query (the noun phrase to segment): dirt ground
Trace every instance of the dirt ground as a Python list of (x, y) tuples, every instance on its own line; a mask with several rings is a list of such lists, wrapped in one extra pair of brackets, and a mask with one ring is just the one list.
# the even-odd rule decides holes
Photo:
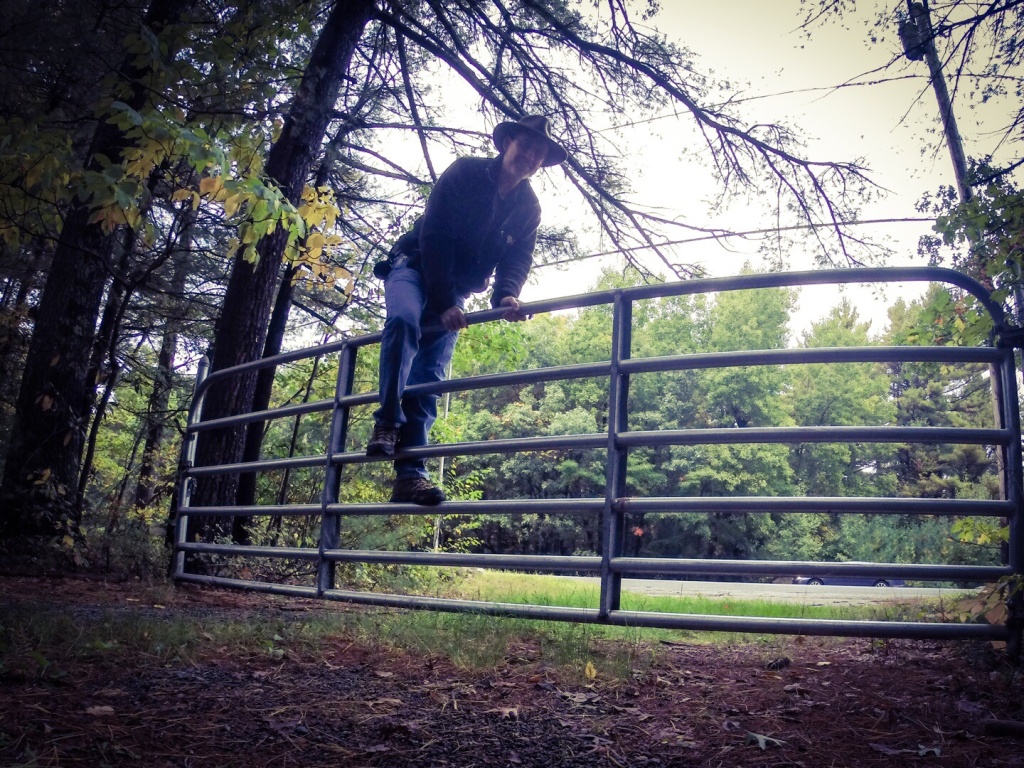
[(344, 636), (329, 637), (311, 650), (275, 654), (210, 642), (181, 659), (155, 664), (151, 657), (85, 653), (60, 660), (60, 674), (47, 673), (48, 660), (40, 660), (35, 670), (15, 660), (10, 618), (26, 611), (66, 611), (76, 627), (109, 620), (112, 615), (143, 614), (161, 620), (201, 617), (203, 621), (284, 615), (297, 622), (323, 611), (357, 610), (348, 606), (188, 587), (165, 591), (160, 603), (143, 587), (86, 580), (0, 577), (0, 766), (177, 766), (181, 768), (283, 766), (714, 766), (800, 767), (825, 766), (1008, 766), (1024, 764), (1024, 704), (1021, 674), (988, 646), (914, 641), (791, 639), (777, 643), (716, 647), (685, 643), (658, 644), (653, 662), (624, 680), (592, 678), (545, 664), (530, 644), (510, 648), (500, 665), (469, 671), (440, 656), (425, 657)]

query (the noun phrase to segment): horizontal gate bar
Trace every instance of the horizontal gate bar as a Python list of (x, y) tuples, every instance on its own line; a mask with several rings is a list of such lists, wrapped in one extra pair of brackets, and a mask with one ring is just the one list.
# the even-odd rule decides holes
[(636, 431), (619, 434), (617, 444), (626, 447), (638, 447), (654, 445), (702, 445), (706, 444), (831, 442), (840, 443), (876, 442), (899, 443), (939, 443), (1001, 445), (1008, 445), (1013, 434), (1010, 430), (925, 427), (867, 427), (817, 426), (813, 427), (756, 427)]
[(669, 558), (616, 557), (609, 560), (612, 570), (624, 574), (770, 576), (783, 575), (884, 576), (924, 580), (954, 580), (994, 582), (1013, 573), (1009, 566), (984, 566), (927, 564), (824, 562), (818, 561), (754, 561)]
[(332, 589), (323, 591), (323, 598), (359, 604), (398, 608), (437, 610), (458, 613), (468, 613), (516, 618), (552, 620), (586, 623), (596, 623), (598, 616), (598, 609), (506, 603), (497, 603), (416, 596), (358, 592), (345, 590)]
[[(437, 444), (397, 452), (394, 457), (429, 458), (444, 456), (454, 456), (507, 453), (521, 451), (570, 450), (603, 449), (607, 447), (607, 433), (500, 439), (459, 443)], [(362, 463), (372, 461), (381, 461), (381, 457), (367, 457), (364, 451), (334, 453), (331, 460), (339, 464)], [(393, 457), (388, 457), (386, 461), (391, 461)]]
[(226, 428), (261, 421), (266, 421), (291, 417), (317, 412), (325, 412), (333, 408), (333, 400), (328, 399), (275, 407), (275, 408), (239, 415), (207, 420), (189, 427), (189, 432), (201, 432), (221, 428)]
[[(820, 512), (881, 514), (921, 514), (963, 516), (1009, 517), (1015, 507), (1007, 501), (951, 500), (877, 497), (661, 497), (647, 498), (627, 497), (614, 500), (616, 510), (623, 513), (660, 512), (797, 513)], [(444, 514), (537, 513), (560, 514), (601, 513), (604, 507), (603, 498), (592, 497), (573, 499), (545, 499), (450, 501), (444, 503)], [(297, 516), (318, 514), (325, 509), (322, 505), (249, 505), (243, 506), (187, 507), (181, 509), (181, 514), (210, 517), (223, 516)], [(373, 503), (341, 503), (326, 505), (326, 511), (335, 514), (355, 516), (399, 514), (436, 515), (438, 508), (406, 503), (377, 502)]]
[[(635, 431), (620, 434), (615, 442), (621, 447), (679, 445), (826, 442), (844, 443), (861, 442), (976, 444), (989, 445), (1007, 445), (1012, 438), (1011, 430), (925, 427), (860, 427), (818, 426), (814, 427), (762, 427)], [(574, 450), (603, 449), (607, 447), (607, 433), (519, 438), (431, 445), (402, 452), (400, 456), (429, 458), (443, 456), (455, 456), (553, 450)], [(248, 472), (282, 471), (286, 469), (323, 467), (324, 455), (303, 456), (189, 468), (185, 474), (195, 477)], [(337, 464), (356, 464), (382, 461), (379, 457), (368, 457), (363, 450), (332, 454), (332, 461)]]
[[(595, 377), (607, 377), (610, 372), (610, 361), (563, 365), (527, 370), (478, 375), (446, 380), (435, 383), (410, 385), (403, 392), (411, 394), (420, 394), (453, 392), (501, 387), (512, 385)], [(338, 399), (340, 405), (353, 405), (356, 399), (377, 402), (377, 392), (351, 395)]]
[(293, 597), (314, 599), (320, 597), (315, 587), (307, 586), (279, 584), (238, 579), (183, 572), (175, 575), (175, 580), (206, 585), (237, 589), (244, 591), (274, 594)]
[(1009, 517), (1014, 513), (1014, 503), (1006, 501), (950, 500), (930, 499), (874, 497), (645, 497), (618, 498), (614, 503), (617, 511), (628, 513), (651, 512), (678, 512), (779, 513), (818, 512), (888, 514), (926, 514), (935, 515)]
[(602, 560), (596, 556), (512, 555), (462, 553), (398, 552), (367, 550), (325, 550), (323, 558), (336, 562), (355, 562), (486, 568), (509, 570), (552, 571), (579, 571), (598, 572)]
[(696, 353), (624, 360), (620, 364), (621, 372), (630, 374), (727, 367), (797, 364), (819, 364), (893, 362), (929, 362), (998, 363), (1002, 354), (999, 349), (979, 347), (869, 346), (865, 347), (826, 347), (803, 349), (777, 349)]
[(315, 455), (263, 460), (251, 462), (245, 462), (189, 468), (186, 472), (187, 476), (197, 477), (224, 474), (266, 471), (278, 471), (287, 469), (306, 468), (323, 468), (325, 461), (324, 454)]
[(691, 614), (680, 614), (613, 610), (603, 620), (596, 609), (487, 602), (361, 592), (331, 589), (318, 593), (314, 587), (276, 584), (186, 573), (180, 573), (176, 578), (181, 581), (296, 597), (313, 598), (319, 597), (349, 603), (408, 609), (434, 610), (524, 619), (553, 620), (581, 623), (604, 623), (619, 626), (686, 630), (828, 636), (925, 639), (959, 639), (978, 638), (1004, 641), (1011, 633), (1005, 624), (977, 624), (790, 619)]
[(319, 515), (324, 508), (319, 504), (307, 504), (305, 505), (261, 505), (227, 506), (207, 506), (185, 507), (180, 510), (180, 514), (201, 517), (256, 516), (290, 516), (295, 517), (300, 516)]
[[(945, 580), (994, 582), (1013, 573), (1009, 566), (970, 566), (927, 564), (874, 563), (824, 563), (816, 561), (740, 561), (726, 560), (619, 557), (610, 559), (612, 571), (622, 574), (714, 576), (784, 576), (788, 575), (883, 576), (930, 581)], [(407, 552), (366, 550), (325, 550), (324, 559), (336, 562), (359, 562), (430, 566), (475, 567), (505, 570), (598, 572), (600, 557), (507, 555), (461, 553)], [(320, 555), (316, 548), (250, 546), (191, 542), (180, 545), (183, 551), (238, 556), (315, 560)]]
[(524, 619), (553, 620), (582, 623), (605, 623), (618, 626), (749, 633), (924, 639), (957, 639), (980, 638), (994, 640), (1007, 639), (1010, 630), (1004, 625), (788, 619), (690, 614), (678, 614), (614, 610), (602, 621), (596, 609), (473, 601), (360, 592), (331, 589), (318, 595), (315, 588), (255, 582), (185, 573), (178, 580), (297, 597), (320, 597), (341, 602), (397, 608), (434, 610)]
[(315, 548), (281, 547), (207, 543), (203, 542), (187, 542), (179, 545), (179, 549), (190, 552), (216, 554), (231, 556), (239, 556), (277, 558), (285, 558), (301, 560), (316, 560), (319, 556), (319, 551)]
[[(445, 501), (442, 514), (466, 514), (523, 513), (572, 514), (576, 513), (599, 514), (604, 510), (605, 502), (603, 498), (581, 498), (577, 499), (538, 499), (459, 501)], [(439, 507), (429, 507), (408, 503), (340, 503), (326, 505), (326, 512), (342, 515), (382, 515), (395, 514), (434, 515), (438, 514)]]

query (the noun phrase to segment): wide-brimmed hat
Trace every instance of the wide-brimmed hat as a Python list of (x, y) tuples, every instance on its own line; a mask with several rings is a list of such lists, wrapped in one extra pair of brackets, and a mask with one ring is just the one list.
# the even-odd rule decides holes
[(492, 135), (496, 148), (500, 151), (504, 150), (505, 141), (525, 132), (543, 139), (547, 146), (547, 154), (542, 165), (547, 166), (557, 165), (567, 160), (567, 152), (551, 136), (547, 118), (540, 115), (528, 115), (515, 122), (508, 121), (500, 123), (494, 128)]

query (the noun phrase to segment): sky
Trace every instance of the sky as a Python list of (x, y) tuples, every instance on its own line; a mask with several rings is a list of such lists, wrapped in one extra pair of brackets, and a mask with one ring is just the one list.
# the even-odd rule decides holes
[[(868, 45), (868, 21), (892, 3), (864, 2), (855, 17), (816, 27), (809, 37), (799, 29), (802, 8), (799, 0), (732, 0), (721, 3), (667, 0), (653, 24), (666, 35), (697, 54), (699, 68), (735, 83), (738, 92), (747, 98), (751, 122), (785, 122), (806, 138), (806, 156), (813, 159), (861, 162), (884, 194), (860, 212), (863, 220), (920, 217), (914, 206), (924, 194), (954, 183), (953, 167), (939, 129), (937, 103), (927, 81), (926, 63), (902, 61), (898, 68), (867, 79), (904, 77), (878, 85), (833, 88), (886, 65), (899, 50), (895, 31), (878, 45)], [(715, 190), (702, 184), (683, 154), (685, 134), (672, 119), (649, 123), (654, 136), (641, 135), (630, 148), (636, 202), (662, 206), (666, 213), (682, 216), (691, 223), (704, 226), (721, 222), (737, 230), (753, 230), (773, 225), (771, 219), (753, 205), (736, 205), (720, 220), (705, 217), (705, 202)], [(758, 268), (757, 243), (733, 239), (725, 245), (712, 242), (675, 248), (674, 256), (681, 261), (700, 264), (715, 276), (738, 274), (747, 262)], [(523, 290), (524, 301), (539, 300), (581, 291), (576, 286), (592, 284), (602, 266), (621, 266), (621, 256), (590, 260), (564, 273), (538, 269), (538, 280)], [(875, 224), (857, 231), (885, 241), (895, 251), (886, 263), (892, 266), (925, 265), (916, 255), (918, 237), (931, 231), (929, 223)], [(916, 299), (924, 288), (920, 284), (888, 289), (880, 300), (872, 290), (845, 289), (878, 334), (885, 329), (885, 307), (897, 297)], [(796, 336), (824, 314), (840, 293), (832, 289), (805, 289), (791, 327)], [(955, 110), (969, 157), (991, 149), (992, 138), (977, 123), (979, 113), (962, 108)], [(816, 268), (808, 254), (790, 253), (791, 270)], [(646, 262), (656, 270), (660, 263), (652, 255)]]

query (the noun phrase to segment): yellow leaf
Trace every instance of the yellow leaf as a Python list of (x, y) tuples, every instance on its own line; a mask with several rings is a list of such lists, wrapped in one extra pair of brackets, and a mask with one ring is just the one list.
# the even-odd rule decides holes
[(592, 661), (588, 661), (585, 667), (585, 675), (588, 680), (594, 680), (597, 675), (597, 671), (595, 666)]
[(311, 251), (322, 249), (325, 243), (325, 239), (324, 235), (318, 232), (314, 232), (307, 238), (306, 245)]
[(36, 401), (37, 404), (39, 404), (40, 408), (43, 412), (49, 411), (54, 402), (54, 397), (44, 394), (39, 396)]
[(236, 194), (227, 198), (223, 203), (225, 215), (230, 218), (236, 213), (241, 205), (243, 199), (241, 194)]
[(176, 202), (181, 201), (192, 198), (193, 192), (192, 190), (186, 188), (182, 188), (177, 190), (172, 194), (171, 199)]
[(200, 179), (199, 189), (200, 193), (204, 195), (208, 194), (215, 195), (223, 186), (223, 179), (219, 176), (208, 176)]
[(74, 539), (69, 535), (65, 535), (62, 541), (63, 545), (68, 549), (73, 549), (75, 544)]

